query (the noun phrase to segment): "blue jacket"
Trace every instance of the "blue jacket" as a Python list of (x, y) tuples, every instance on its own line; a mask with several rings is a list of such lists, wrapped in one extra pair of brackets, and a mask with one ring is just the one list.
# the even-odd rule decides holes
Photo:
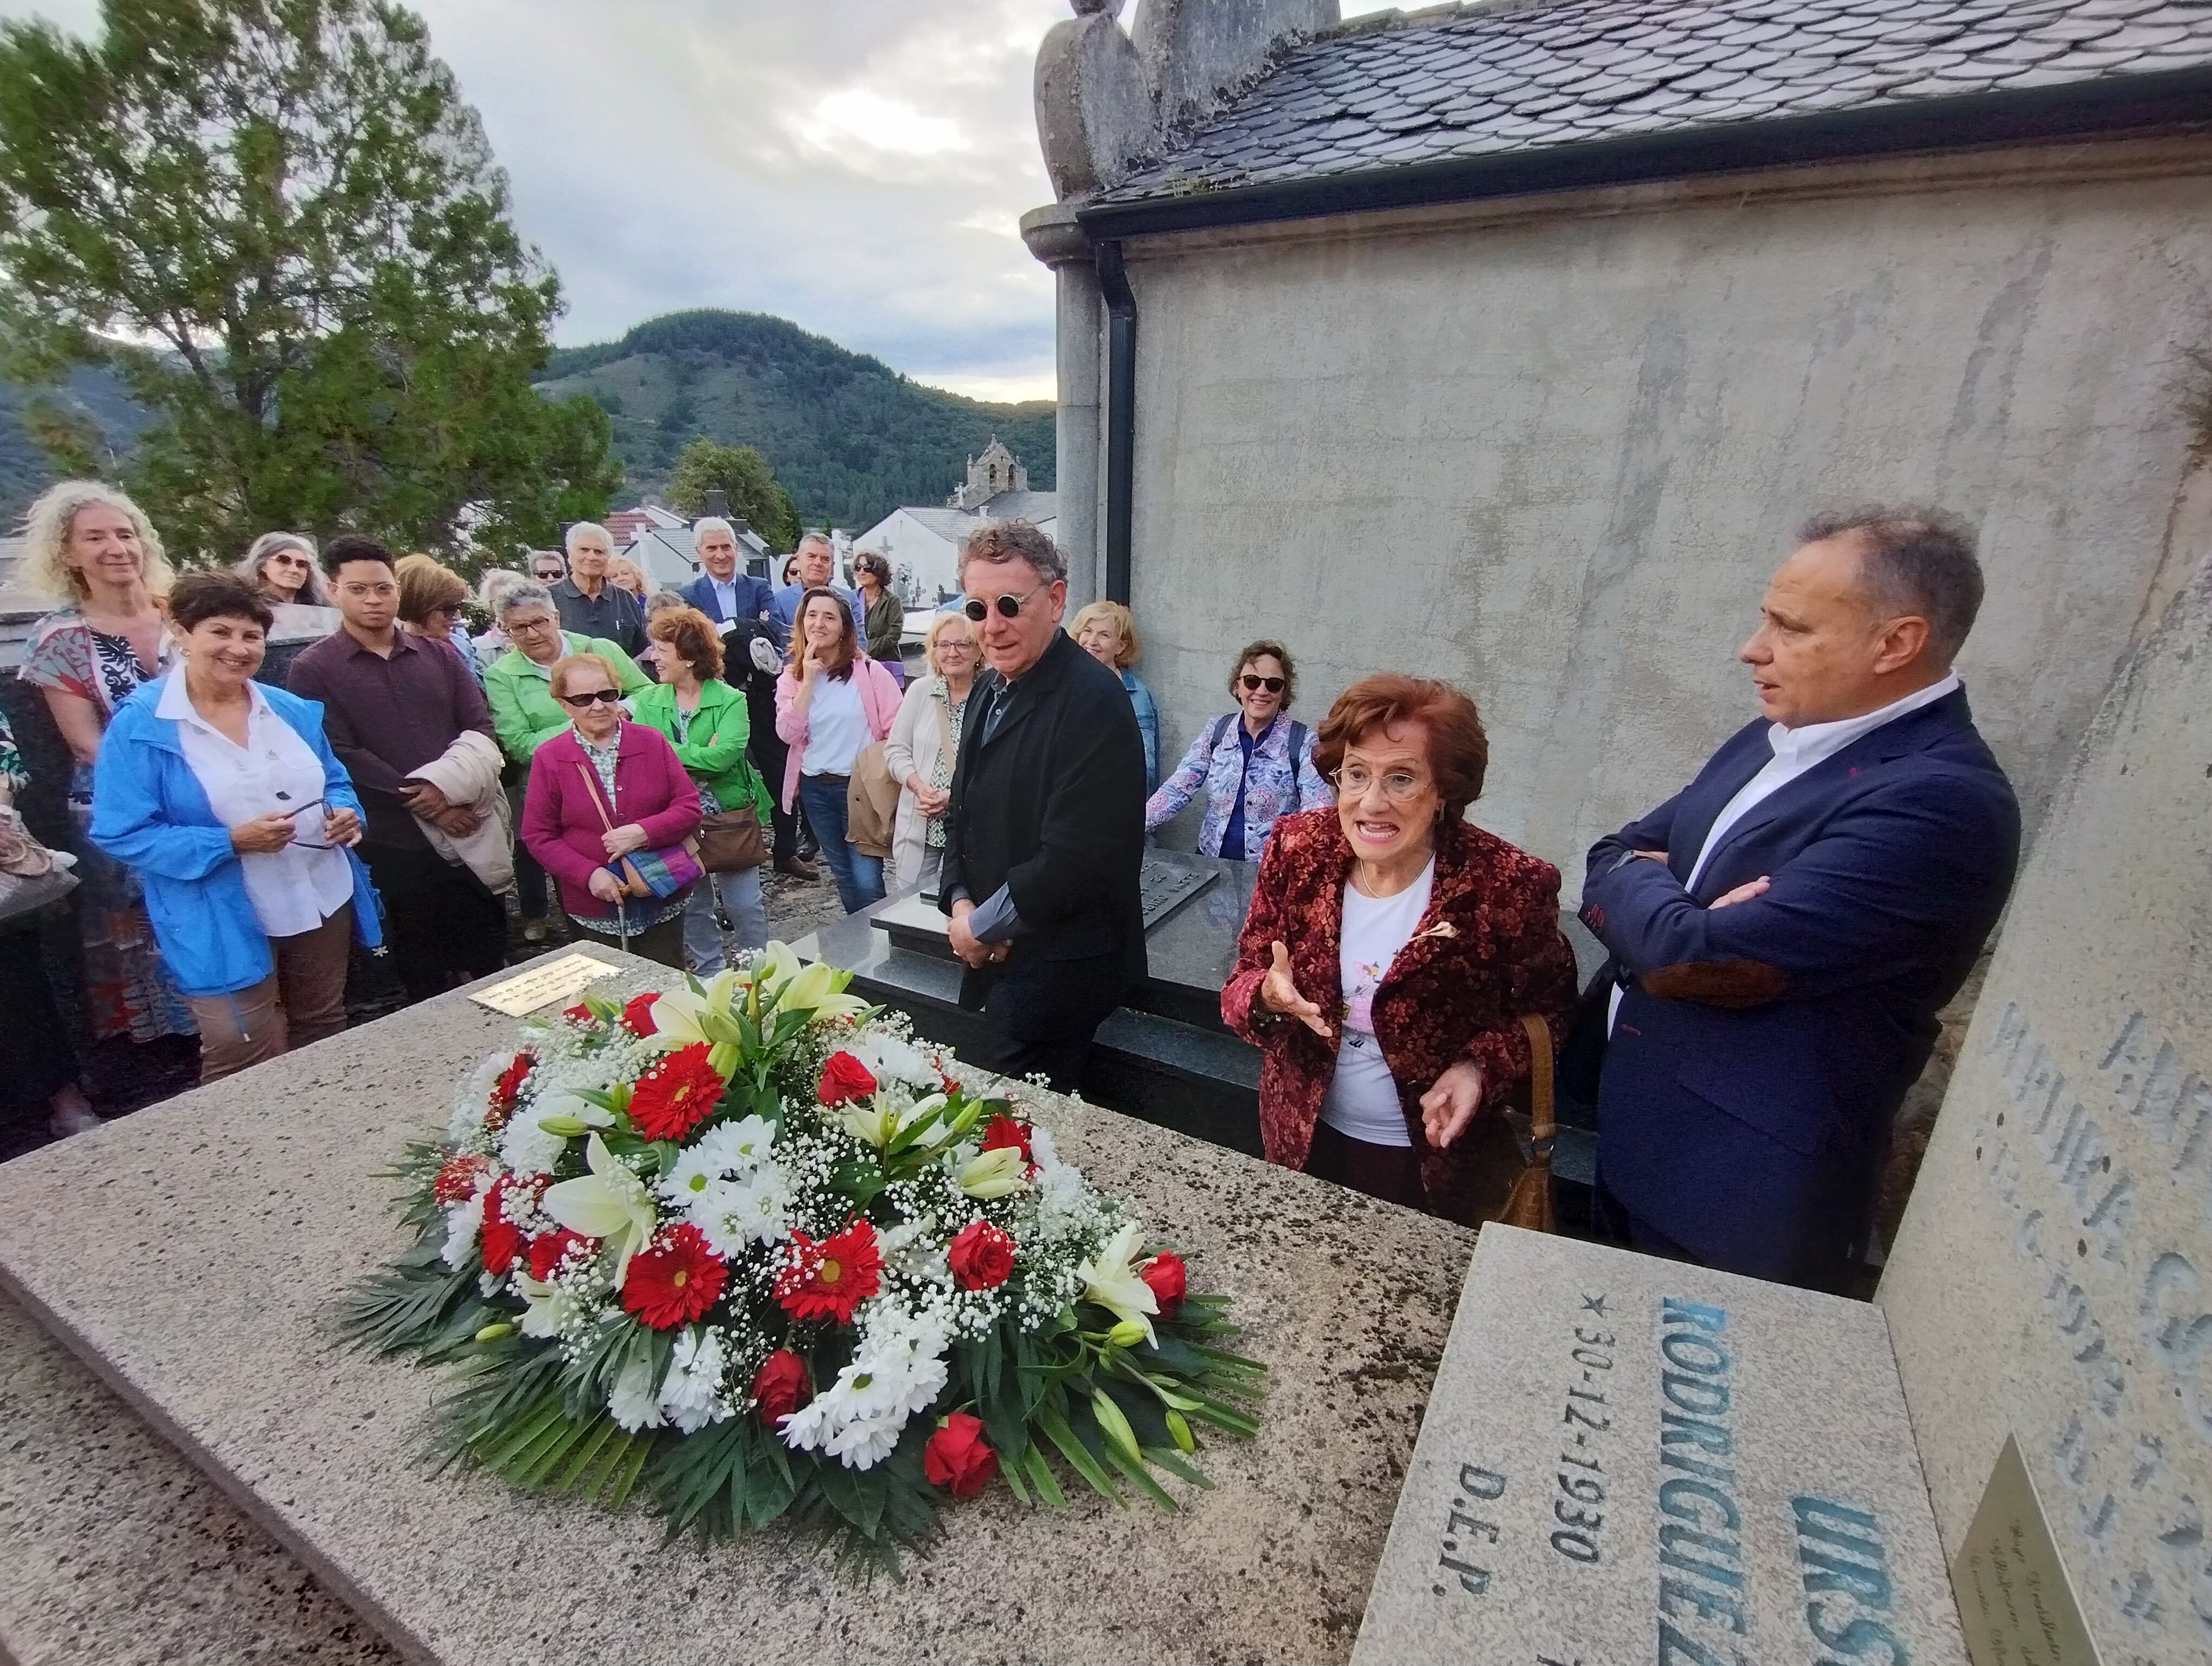
[(1158, 782), (1158, 753), (1159, 719), (1156, 702), (1147, 685), (1131, 671), (1125, 668), (1118, 672), (1125, 690), (1128, 692), (1144, 745), (1146, 765), (1146, 787), (1148, 794), (1157, 788)]
[[(1628, 976), (1599, 1084), (1600, 1165), (1605, 1185), (1631, 1213), (1711, 1265), (1770, 1280), (1836, 1289), (1865, 1248), (1875, 1182), (1894, 1113), (1932, 1051), (1938, 1011), (1960, 987), (2004, 906), (2019, 858), (2021, 818), (2009, 782), (1974, 727), (1963, 690), (1867, 733), (1766, 798), (1729, 830), (1689, 891), (1684, 885), (1721, 810), (1772, 755), (1764, 719), (1735, 733), (1680, 794), (1590, 850), (1580, 915)], [(1711, 911), (1711, 899), (1764, 875), (1771, 882), (1764, 896)], [(1664, 865), (1627, 853), (1664, 849)]]
[[(771, 607), (775, 593), (766, 581), (738, 570), (732, 576), (738, 605), (735, 617), (758, 619)], [(713, 578), (703, 571), (680, 592), (690, 604), (717, 624), (728, 622), (720, 607)]]
[[(104, 736), (94, 763), (91, 837), (106, 851), (138, 873), (160, 952), (180, 989), (189, 996), (233, 993), (261, 982), (274, 968), (268, 941), (246, 891), (241, 863), (182, 751), (175, 722), (155, 713), (166, 678), (143, 684), (118, 708)], [(273, 711), (307, 743), (323, 764), (326, 804), (362, 813), (349, 775), (333, 754), (323, 732), (319, 703), (262, 684)], [(376, 895), (357, 854), (346, 851), (354, 878), (354, 921), (356, 939), (373, 949), (381, 942)]]

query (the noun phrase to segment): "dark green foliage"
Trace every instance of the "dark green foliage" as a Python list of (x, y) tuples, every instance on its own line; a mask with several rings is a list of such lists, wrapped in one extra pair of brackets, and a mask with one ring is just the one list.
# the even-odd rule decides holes
[[(609, 416), (589, 398), (550, 403), (532, 390), (560, 303), (557, 282), (507, 222), (507, 187), (477, 119), (414, 15), (381, 0), (104, 0), (99, 39), (80, 42), (35, 21), (0, 24), (0, 264), (12, 282), (0, 304), (0, 339), (11, 377), (38, 386), (83, 365), (111, 368), (153, 418), (118, 471), (184, 558), (232, 559), (262, 530), (371, 531), (404, 547), (455, 550), (465, 505), (485, 509), (475, 541), (497, 548), (551, 539), (561, 521), (602, 510), (621, 477), (609, 458)], [(82, 467), (83, 434), (48, 428), (53, 461)]]
[(758, 314), (700, 309), (642, 323), (617, 342), (556, 350), (539, 383), (548, 395), (587, 395), (615, 415), (614, 445), (635, 486), (673, 489), (670, 476), (685, 444), (696, 435), (757, 449), (789, 493), (802, 523), (865, 529), (900, 505), (937, 505), (964, 479), (964, 464), (996, 435), (1022, 460), (1034, 489), (1051, 490), (1054, 477), (1054, 418), (1053, 404), (986, 404), (915, 383), (871, 356), (854, 353), (782, 319)]
[(759, 451), (750, 446), (729, 446), (700, 436), (687, 442), (665, 483), (668, 507), (690, 518), (705, 514), (707, 492), (718, 489), (726, 496), (728, 514), (744, 520), (776, 551), (795, 548), (800, 528), (794, 503)]

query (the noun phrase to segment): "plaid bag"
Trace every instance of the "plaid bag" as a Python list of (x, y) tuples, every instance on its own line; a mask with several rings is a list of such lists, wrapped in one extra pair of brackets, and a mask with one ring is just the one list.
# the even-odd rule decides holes
[(641, 849), (607, 865), (609, 868), (623, 884), (630, 896), (665, 899), (702, 877), (704, 871), (685, 845), (676, 845), (657, 849)]

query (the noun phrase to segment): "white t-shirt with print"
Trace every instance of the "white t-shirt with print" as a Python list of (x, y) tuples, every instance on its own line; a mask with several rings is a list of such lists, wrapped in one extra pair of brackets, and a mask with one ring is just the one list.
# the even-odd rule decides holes
[(1433, 860), (1411, 885), (1391, 897), (1367, 897), (1347, 881), (1343, 890), (1340, 957), (1342, 1037), (1336, 1068), (1320, 1111), (1321, 1120), (1349, 1138), (1376, 1145), (1407, 1148), (1412, 1143), (1395, 1081), (1373, 1031), (1372, 998), (1396, 955), (1414, 933), (1427, 907), (1433, 885)]

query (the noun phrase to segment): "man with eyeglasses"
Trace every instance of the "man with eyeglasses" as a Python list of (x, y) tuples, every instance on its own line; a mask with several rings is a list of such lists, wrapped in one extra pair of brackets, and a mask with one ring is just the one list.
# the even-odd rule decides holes
[(1079, 1088), (1093, 1033), (1146, 970), (1139, 890), (1145, 793), (1143, 742), (1121, 681), (1060, 630), (1067, 593), (1066, 560), (1049, 538), (1029, 522), (988, 523), (968, 536), (958, 558), (965, 606), (987, 666), (974, 684), (950, 788), (939, 895), (954, 952), (966, 964), (960, 1004), (985, 1014), (988, 1035), (974, 1061), (1013, 1077), (1042, 1073), (1059, 1091)]
[(410, 1002), (501, 969), (505, 960), (505, 905), (465, 866), (441, 856), (416, 823), (419, 815), (453, 838), (467, 837), (480, 825), (475, 814), (410, 773), (441, 757), (465, 729), (495, 739), (486, 698), (459, 657), (434, 642), (397, 629), (399, 588), (390, 550), (372, 538), (349, 534), (331, 539), (322, 553), (323, 569), (343, 623), (338, 631), (299, 653), (286, 678), (291, 692), (320, 702), (325, 734), (350, 775), (367, 815), (360, 854), (384, 903), (390, 952)]

